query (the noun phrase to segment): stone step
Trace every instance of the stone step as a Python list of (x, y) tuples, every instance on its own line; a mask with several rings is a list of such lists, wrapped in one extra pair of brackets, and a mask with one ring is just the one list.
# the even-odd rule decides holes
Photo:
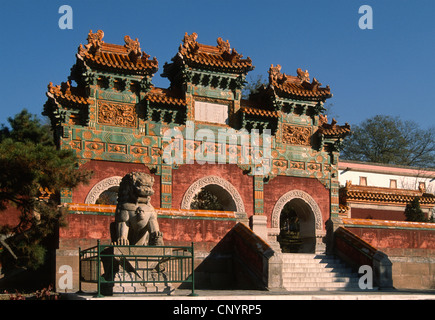
[[(316, 287), (304, 287), (306, 288), (297, 287), (291, 288), (287, 287), (286, 290), (292, 292), (300, 292), (311, 291), (309, 292), (318, 291), (353, 291), (357, 292), (366, 291), (368, 290), (362, 290), (358, 287), (324, 287), (320, 288)], [(369, 290), (372, 291), (374, 290)]]
[(347, 267), (348, 265), (342, 262), (338, 261), (319, 262), (301, 261), (287, 261), (289, 262), (284, 262), (285, 267), (286, 266), (303, 265), (323, 266), (340, 266)]
[(303, 283), (296, 283), (286, 284), (286, 287), (293, 288), (314, 288), (312, 287), (319, 288), (327, 288), (350, 287), (358, 288), (357, 284), (342, 282), (321, 283), (317, 282), (305, 282)]
[(334, 256), (320, 254), (283, 254), (283, 286), (290, 291), (313, 291), (338, 290), (361, 291), (358, 285), (359, 277), (348, 266), (339, 259)]
[(283, 273), (304, 272), (308, 274), (311, 273), (319, 273), (323, 272), (330, 273), (351, 273), (351, 269), (349, 268), (343, 268), (323, 267), (307, 266), (303, 267), (295, 267), (289, 268), (283, 267)]
[(283, 274), (283, 279), (321, 279), (322, 281), (326, 279), (342, 279), (340, 278), (349, 279), (354, 279), (358, 280), (359, 278), (352, 274), (340, 274), (320, 273), (313, 273), (309, 274), (305, 273), (287, 273)]
[(359, 278), (354, 277), (350, 276), (332, 276), (334, 277), (326, 276), (318, 276), (316, 277), (308, 276), (290, 275), (286, 275), (282, 278), (284, 282), (290, 282), (292, 281), (296, 283), (303, 282), (358, 282)]
[(341, 260), (333, 256), (306, 256), (300, 256), (297, 254), (289, 256), (288, 256), (284, 254), (283, 257), (283, 261), (287, 263), (290, 262), (296, 262), (294, 261), (301, 262), (305, 261), (310, 262), (330, 262), (328, 261), (336, 262), (340, 262)]

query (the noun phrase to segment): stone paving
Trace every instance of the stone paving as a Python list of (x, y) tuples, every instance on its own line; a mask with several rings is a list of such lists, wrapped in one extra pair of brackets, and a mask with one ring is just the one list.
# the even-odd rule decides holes
[(435, 300), (435, 290), (398, 290), (394, 289), (388, 290), (366, 291), (330, 291), (306, 292), (273, 291), (245, 290), (195, 290), (196, 296), (190, 296), (191, 290), (180, 290), (176, 289), (171, 295), (163, 294), (147, 294), (121, 295), (107, 296), (100, 298), (95, 297), (95, 293), (72, 293), (64, 294), (65, 299), (78, 300), (164, 300), (168, 301), (175, 300), (186, 300), (190, 301), (201, 300), (250, 300), (254, 301), (267, 300), (277, 301), (282, 300)]

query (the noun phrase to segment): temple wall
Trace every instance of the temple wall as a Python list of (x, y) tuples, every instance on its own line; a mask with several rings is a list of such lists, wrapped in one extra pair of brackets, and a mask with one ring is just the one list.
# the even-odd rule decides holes
[[(195, 265), (199, 265), (209, 254), (210, 252), (238, 222), (247, 223), (247, 217), (241, 218), (232, 212), (219, 211), (191, 210), (163, 209), (157, 208), (157, 212), (160, 229), (163, 233), (164, 244), (170, 246), (190, 246), (193, 241), (195, 245)], [(77, 291), (79, 287), (79, 265), (78, 261), (79, 247), (85, 249), (97, 245), (98, 239), (103, 244), (110, 244), (110, 225), (114, 220), (115, 206), (98, 205), (72, 204), (67, 218), (68, 226), (59, 230), (59, 245), (56, 251), (56, 284), (58, 284), (63, 274), (58, 271), (65, 265), (72, 267), (73, 283), (73, 290)], [(89, 284), (84, 284), (83, 289), (95, 290), (95, 285)]]
[(404, 214), (404, 209), (400, 211), (398, 210), (385, 210), (373, 208), (356, 208), (352, 207), (351, 212), (351, 217), (357, 219), (370, 219), (385, 220), (404, 221), (406, 218)]
[(267, 217), (268, 227), (271, 227), (272, 213), (274, 207), (279, 198), (288, 192), (294, 190), (300, 190), (305, 192), (310, 195), (320, 208), (323, 221), (322, 226), (323, 230), (325, 227), (325, 222), (329, 219), (330, 213), (330, 191), (316, 179), (307, 178), (291, 177), (277, 176), (266, 184), (264, 184), (264, 212)]
[(426, 223), (404, 222), (385, 221), (377, 220), (349, 219), (344, 221), (345, 227), (352, 232), (377, 249), (387, 254), (392, 263), (393, 287), (400, 289), (435, 289), (435, 224)]
[(188, 188), (198, 179), (211, 175), (220, 177), (233, 185), (240, 195), (244, 204), (245, 211), (248, 217), (252, 215), (254, 206), (253, 201), (253, 177), (242, 173), (244, 171), (234, 164), (209, 164), (207, 163), (202, 165), (194, 163), (196, 164), (180, 165), (179, 168), (172, 171), (172, 208), (179, 209), (181, 205), (184, 196)]
[(88, 185), (80, 185), (74, 189), (72, 197), (72, 203), (84, 203), (87, 196), (93, 187), (102, 180), (115, 176), (123, 177), (128, 173), (135, 171), (144, 172), (153, 176), (155, 181), (153, 187), (155, 194), (152, 196), (151, 201), (152, 205), (156, 207), (160, 207), (160, 177), (150, 173), (149, 168), (142, 164), (119, 162), (107, 161), (91, 160), (80, 166), (81, 169), (93, 171), (93, 175)]

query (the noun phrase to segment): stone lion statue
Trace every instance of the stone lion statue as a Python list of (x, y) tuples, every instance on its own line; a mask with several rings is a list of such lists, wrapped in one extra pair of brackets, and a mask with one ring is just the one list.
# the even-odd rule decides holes
[(157, 218), (157, 214), (150, 202), (150, 198), (154, 193), (152, 188), (154, 183), (154, 178), (148, 174), (141, 172), (133, 172), (124, 176), (121, 181), (118, 193), (118, 202), (115, 213), (115, 222), (112, 228), (112, 241), (119, 245), (163, 245), (163, 239), (162, 234), (159, 229)]

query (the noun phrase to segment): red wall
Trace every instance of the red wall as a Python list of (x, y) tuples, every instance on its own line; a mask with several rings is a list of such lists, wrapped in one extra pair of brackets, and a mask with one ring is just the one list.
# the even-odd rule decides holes
[(393, 249), (399, 248), (418, 249), (435, 249), (435, 229), (430, 230), (412, 229), (398, 229), (376, 228), (369, 228), (371, 227), (363, 228), (353, 227), (347, 229), (369, 243), (374, 247), (378, 249), (382, 249), (386, 248)]
[(93, 175), (91, 180), (88, 185), (81, 185), (74, 189), (72, 200), (73, 203), (84, 203), (89, 192), (93, 186), (102, 180), (114, 176), (124, 177), (128, 173), (135, 171), (143, 172), (153, 175), (155, 180), (154, 187), (155, 194), (151, 198), (151, 204), (155, 207), (160, 207), (160, 177), (150, 173), (150, 170), (144, 164), (124, 163), (120, 162), (104, 161), (92, 160), (80, 166), (81, 168), (93, 171)]
[(404, 210), (402, 211), (381, 210), (375, 209), (352, 208), (351, 211), (351, 217), (355, 219), (369, 219), (384, 220), (405, 221), (406, 218), (404, 214)]
[(265, 214), (268, 218), (268, 227), (271, 227), (271, 222), (272, 212), (276, 202), (286, 193), (292, 190), (301, 190), (309, 194), (315, 201), (321, 210), (323, 222), (323, 228), (325, 228), (325, 222), (329, 219), (330, 213), (330, 191), (323, 186), (317, 179), (277, 176), (266, 184), (264, 184), (264, 210)]
[(189, 186), (197, 180), (206, 176), (213, 175), (221, 177), (231, 183), (238, 191), (244, 203), (245, 209), (248, 216), (253, 215), (253, 176), (244, 175), (242, 170), (236, 164), (205, 164), (201, 165), (196, 163), (192, 164), (181, 165), (179, 168), (172, 171), (173, 175), (173, 183), (172, 188), (173, 192), (172, 207), (176, 209), (180, 208), (183, 197)]
[[(196, 250), (205, 251), (210, 251), (231, 229), (238, 222), (230, 219), (222, 219), (216, 220), (211, 213), (209, 218), (198, 219), (192, 218), (177, 218), (159, 217), (158, 221), (160, 229), (163, 233), (163, 238), (165, 245), (184, 246), (190, 246), (194, 241)], [(114, 216), (110, 215), (86, 214), (69, 214), (67, 218), (68, 226), (59, 230), (59, 248), (64, 249), (78, 249), (78, 247), (85, 249), (96, 245), (98, 239), (103, 243), (110, 243), (110, 223), (114, 222)]]

